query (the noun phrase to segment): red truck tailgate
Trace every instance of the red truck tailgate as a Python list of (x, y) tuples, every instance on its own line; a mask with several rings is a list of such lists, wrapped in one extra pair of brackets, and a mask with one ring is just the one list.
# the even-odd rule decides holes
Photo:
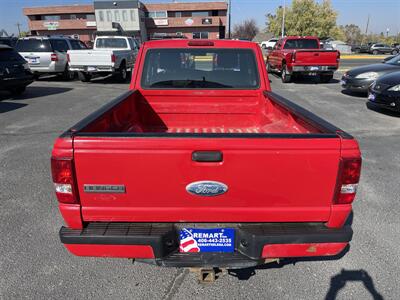
[(310, 50), (297, 50), (294, 55), (295, 55), (295, 60), (294, 64), (297, 65), (336, 65), (337, 63), (338, 54), (337, 51), (332, 51)]
[[(179, 222), (311, 222), (328, 221), (338, 172), (340, 152), (340, 138), (171, 138), (109, 137), (76, 137), (74, 139), (74, 159), (83, 217), (84, 221)], [(191, 183), (205, 180), (217, 181), (226, 184), (228, 188), (226, 193), (212, 197), (205, 197), (191, 194), (186, 191), (186, 186)], [(223, 162), (197, 162), (192, 160), (192, 152), (204, 150), (211, 150), (223, 152)], [(84, 190), (84, 185), (125, 186), (125, 192), (117, 193), (93, 193)]]

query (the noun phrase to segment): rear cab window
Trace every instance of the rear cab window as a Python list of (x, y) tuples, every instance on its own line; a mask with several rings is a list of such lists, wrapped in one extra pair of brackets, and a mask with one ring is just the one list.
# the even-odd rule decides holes
[(257, 89), (260, 84), (259, 75), (254, 51), (250, 49), (217, 49), (183, 48), (181, 49), (149, 49), (146, 53), (145, 61), (142, 73), (141, 86), (145, 89)]
[(319, 45), (318, 40), (314, 39), (287, 39), (284, 45), (284, 49), (319, 49)]
[(98, 38), (96, 41), (96, 48), (105, 48), (120, 49), (124, 49), (128, 48), (127, 42), (126, 39), (122, 38)]
[(82, 42), (78, 40), (70, 40), (71, 48), (74, 50), (87, 49), (87, 46)]
[(17, 42), (16, 49), (19, 52), (53, 52), (53, 50), (49, 40), (33, 39), (22, 39)]

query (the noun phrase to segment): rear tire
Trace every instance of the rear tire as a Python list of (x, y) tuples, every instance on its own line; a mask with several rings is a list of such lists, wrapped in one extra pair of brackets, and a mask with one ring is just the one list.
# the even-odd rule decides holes
[(399, 53), (398, 50), (393, 50), (391, 54), (393, 55), (397, 55)]
[(286, 64), (283, 64), (282, 66), (281, 75), (281, 79), (283, 83), (290, 83), (292, 79), (292, 75), (289, 72), (287, 68)]
[(375, 50), (373, 50), (372, 53), (374, 55), (378, 55), (379, 53), (379, 51)]
[(334, 75), (332, 74), (320, 74), (320, 82), (323, 83), (328, 83), (333, 79)]
[(89, 82), (91, 80), (92, 76), (91, 74), (86, 73), (82, 72), (78, 72), (78, 76), (80, 81), (83, 82)]
[(75, 73), (69, 70), (69, 69), (68, 65), (67, 65), (62, 75), (62, 79), (66, 81), (70, 81), (75, 79)]
[(118, 73), (118, 77), (119, 81), (124, 82), (126, 82), (128, 77), (128, 73), (125, 63), (122, 63), (119, 69)]

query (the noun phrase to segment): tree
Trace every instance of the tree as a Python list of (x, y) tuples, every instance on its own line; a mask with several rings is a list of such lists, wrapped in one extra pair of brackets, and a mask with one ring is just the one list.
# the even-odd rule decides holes
[[(313, 35), (321, 37), (326, 37), (330, 36), (337, 31), (336, 24), (337, 12), (333, 10), (330, 0), (324, 0), (320, 3), (313, 0), (293, 0), (291, 6), (285, 8), (285, 35), (299, 35), (303, 36), (308, 35)], [(283, 13), (283, 8), (279, 7), (274, 14), (267, 14), (267, 29), (272, 32), (277, 36), (281, 35), (281, 28)]]
[(246, 20), (239, 24), (235, 24), (233, 28), (232, 38), (243, 39), (252, 40), (257, 34), (259, 31), (259, 29), (254, 19), (248, 19), (250, 20)]
[(345, 39), (346, 42), (351, 45), (358, 44), (360, 44), (362, 41), (363, 37), (360, 27), (354, 24), (350, 24), (343, 26), (339, 26), (339, 27), (342, 31), (344, 33)]

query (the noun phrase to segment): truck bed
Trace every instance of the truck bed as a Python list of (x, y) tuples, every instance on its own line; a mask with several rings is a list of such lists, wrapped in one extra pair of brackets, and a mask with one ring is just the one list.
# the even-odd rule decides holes
[(134, 135), (161, 135), (165, 136), (182, 135), (232, 135), (299, 134), (326, 134), (335, 132), (328, 132), (320, 126), (320, 122), (315, 122), (316, 115), (309, 119), (310, 114), (292, 103), (288, 106), (289, 102), (281, 97), (272, 93), (262, 94), (256, 92), (243, 94), (232, 92), (232, 95), (211, 95), (203, 92), (196, 96), (182, 96), (182, 91), (178, 96), (171, 91), (166, 91), (162, 93), (147, 91), (145, 95), (138, 91), (130, 91), (115, 100), (81, 122), (73, 130), (79, 134), (89, 134), (100, 135), (104, 134), (119, 135), (127, 134)]

